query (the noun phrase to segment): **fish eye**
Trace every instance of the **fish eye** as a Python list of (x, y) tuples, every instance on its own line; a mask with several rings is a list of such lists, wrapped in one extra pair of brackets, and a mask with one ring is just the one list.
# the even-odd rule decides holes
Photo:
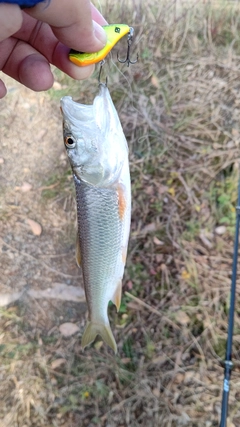
[(75, 141), (73, 137), (69, 136), (68, 135), (65, 139), (65, 143), (66, 147), (70, 148), (74, 148), (75, 146)]

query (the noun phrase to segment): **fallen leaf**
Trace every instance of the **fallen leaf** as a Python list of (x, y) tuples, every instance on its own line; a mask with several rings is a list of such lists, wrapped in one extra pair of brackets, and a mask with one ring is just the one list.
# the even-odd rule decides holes
[(175, 190), (174, 187), (172, 187), (168, 189), (168, 193), (172, 195), (174, 198), (175, 194)]
[(153, 395), (157, 397), (158, 399), (160, 396), (160, 390), (158, 388), (154, 388), (152, 391)]
[(231, 140), (229, 141), (228, 142), (226, 145), (227, 148), (230, 149), (235, 147), (235, 142)]
[(65, 151), (64, 153), (63, 151), (59, 157), (60, 160), (62, 161), (67, 159)]
[(239, 135), (239, 130), (235, 128), (232, 128), (232, 134), (234, 137), (238, 137)]
[(158, 45), (156, 50), (155, 51), (154, 56), (159, 58), (162, 57), (160, 46)]
[(70, 322), (66, 322), (59, 326), (59, 330), (62, 335), (66, 337), (69, 337), (73, 335), (80, 330), (78, 326), (75, 324)]
[(217, 150), (222, 148), (222, 145), (218, 143), (214, 143), (213, 142), (212, 147)]
[(166, 193), (168, 191), (168, 187), (164, 185), (160, 185), (162, 184), (158, 185), (157, 190), (158, 188), (158, 192), (160, 195)]
[(190, 278), (191, 277), (189, 272), (188, 272), (184, 269), (181, 274), (181, 278), (184, 280), (186, 280)]
[(42, 228), (40, 224), (33, 220), (28, 218), (27, 221), (27, 222), (30, 227), (33, 234), (37, 236), (40, 236), (42, 232)]
[(146, 226), (144, 226), (140, 232), (140, 233), (144, 235), (148, 233), (150, 233), (156, 231), (157, 225), (156, 227), (156, 223), (151, 223), (147, 224)]
[(161, 246), (165, 243), (164, 242), (160, 240), (155, 236), (153, 237), (153, 241), (157, 246)]
[(29, 109), (31, 107), (30, 103), (27, 102), (23, 102), (21, 105), (21, 107), (25, 109)]
[(133, 285), (132, 281), (129, 280), (126, 284), (126, 286), (130, 291), (133, 287)]
[(189, 371), (185, 372), (184, 380), (184, 384), (185, 383), (192, 381), (193, 379), (196, 380), (198, 376), (198, 372), (197, 374), (196, 372), (192, 370), (193, 371)]
[(174, 382), (178, 384), (181, 384), (183, 382), (184, 378), (184, 374), (181, 373), (177, 373), (174, 378)]
[(184, 326), (189, 324), (190, 322), (190, 318), (185, 312), (180, 310), (180, 311), (177, 312), (175, 316), (177, 322)]
[(204, 232), (201, 232), (199, 235), (199, 237), (203, 244), (209, 249), (211, 249), (213, 246), (209, 239), (206, 236)]
[(152, 185), (148, 186), (146, 186), (144, 190), (145, 193), (151, 196), (152, 195), (154, 194), (154, 186)]
[(152, 75), (151, 81), (152, 85), (156, 87), (157, 88), (159, 88), (159, 81), (157, 77), (155, 76), (157, 75)]
[(156, 364), (161, 366), (165, 364), (167, 360), (167, 357), (164, 355), (159, 355), (161, 356), (157, 356), (157, 357), (152, 359), (151, 362), (151, 363)]
[(54, 80), (53, 87), (52, 85), (53, 89), (57, 90), (61, 90), (62, 88), (62, 86), (59, 82), (55, 81)]
[(19, 291), (21, 292), (9, 293), (0, 293), (0, 307), (3, 307), (20, 299), (23, 294), (23, 291)]
[(30, 183), (24, 182), (22, 186), (18, 188), (23, 192), (27, 192), (31, 190), (32, 189), (32, 185)]
[(54, 360), (51, 364), (51, 368), (54, 369), (55, 369), (66, 363), (66, 359), (62, 358), (61, 358)]
[(219, 226), (215, 228), (215, 233), (219, 235), (223, 235), (226, 231), (226, 229), (227, 231), (226, 226), (222, 225), (223, 226)]
[(153, 106), (157, 105), (156, 104), (156, 100), (155, 96), (151, 95), (150, 98), (150, 100)]
[(163, 254), (156, 254), (155, 257), (157, 263), (161, 263), (163, 260)]
[(227, 427), (236, 427), (236, 425), (232, 423), (233, 422), (229, 419), (231, 418), (227, 418)]
[(127, 357), (123, 358), (122, 357), (121, 361), (123, 364), (127, 364), (131, 362), (131, 359)]
[(90, 394), (88, 391), (85, 391), (83, 394), (84, 398), (89, 398)]

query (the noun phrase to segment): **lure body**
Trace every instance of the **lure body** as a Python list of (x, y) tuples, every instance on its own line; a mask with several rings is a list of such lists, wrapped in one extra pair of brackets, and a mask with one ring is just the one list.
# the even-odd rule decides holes
[(70, 51), (69, 56), (70, 61), (74, 63), (79, 66), (84, 66), (94, 64), (99, 62), (104, 59), (117, 42), (124, 36), (130, 32), (130, 27), (125, 24), (113, 24), (109, 25), (103, 26), (107, 36), (107, 42), (104, 48), (99, 51), (94, 53), (90, 53), (80, 52), (73, 50)]
[(128, 157), (128, 146), (117, 114), (106, 86), (100, 84), (100, 93), (95, 99), (93, 105), (82, 105), (73, 101), (71, 97), (64, 97), (61, 101), (61, 106), (63, 117), (64, 140), (73, 173), (76, 191), (78, 225), (77, 248), (76, 255), (78, 264), (82, 267), (85, 291), (89, 314), (89, 320), (82, 338), (82, 344), (83, 348), (92, 342), (99, 333), (105, 341), (116, 353), (117, 347), (109, 323), (107, 310), (109, 301), (113, 302), (119, 310), (121, 299), (122, 280), (126, 258), (130, 226), (131, 203), (130, 180)]

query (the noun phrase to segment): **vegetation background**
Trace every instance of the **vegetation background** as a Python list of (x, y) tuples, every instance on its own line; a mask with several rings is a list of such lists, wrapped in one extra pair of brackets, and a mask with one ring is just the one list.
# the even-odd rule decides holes
[[(139, 62), (128, 68), (116, 61), (116, 52), (120, 48), (120, 58), (126, 54), (126, 41), (122, 40), (113, 51), (104, 67), (102, 79), (107, 75), (109, 88), (118, 112), (129, 144), (133, 202), (131, 236), (120, 311), (117, 315), (113, 306), (108, 309), (119, 351), (116, 358), (100, 339), (82, 353), (80, 341), (87, 314), (81, 287), (81, 275), (75, 264), (75, 201), (70, 169), (63, 148), (59, 101), (62, 95), (70, 95), (84, 103), (91, 103), (97, 91), (98, 68), (92, 78), (84, 82), (75, 82), (55, 69), (55, 85), (48, 93), (35, 94), (9, 79), (9, 94), (0, 104), (0, 140), (2, 151), (0, 162), (0, 247), (1, 251), (0, 284), (0, 427), (72, 427), (87, 426), (122, 427), (219, 426), (223, 377), (222, 361), (225, 353), (237, 191), (240, 132), (240, 9), (238, 1), (200, 1), (160, 0), (111, 2), (107, 0), (96, 4), (111, 23), (127, 23), (136, 29), (132, 53), (134, 59), (139, 52)], [(238, 278), (233, 354), (234, 370), (232, 374), (228, 427), (240, 426), (240, 300), (240, 282)]]

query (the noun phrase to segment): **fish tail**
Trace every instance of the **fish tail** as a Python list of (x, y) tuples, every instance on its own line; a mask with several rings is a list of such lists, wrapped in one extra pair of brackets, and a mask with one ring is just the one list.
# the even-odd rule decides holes
[(109, 324), (99, 324), (88, 321), (86, 328), (83, 334), (81, 344), (83, 348), (83, 349), (88, 345), (94, 341), (97, 335), (100, 335), (102, 338), (109, 346), (113, 350), (116, 355), (117, 351), (117, 346), (113, 335)]

